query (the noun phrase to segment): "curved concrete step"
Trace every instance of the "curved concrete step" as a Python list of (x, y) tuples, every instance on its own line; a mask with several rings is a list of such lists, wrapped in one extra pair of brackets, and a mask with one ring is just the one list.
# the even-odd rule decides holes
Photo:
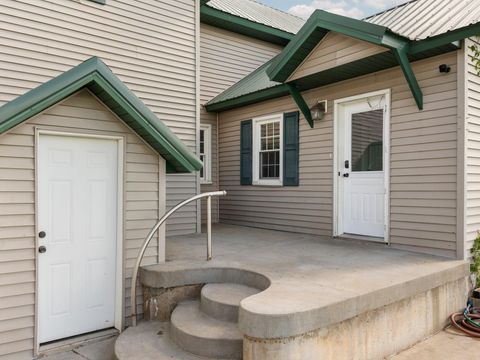
[(137, 327), (130, 327), (120, 334), (116, 341), (114, 349), (115, 353), (115, 359), (120, 360), (211, 360), (215, 360), (211, 358), (200, 357), (187, 352), (174, 343), (170, 338), (169, 333), (170, 324), (168, 322), (148, 321), (144, 321), (139, 323)]
[(235, 359), (242, 359), (243, 347), (243, 336), (239, 331), (236, 323), (227, 322), (215, 319), (203, 313), (200, 309), (200, 305), (198, 301), (191, 301), (181, 303), (176, 307), (171, 316), (171, 322), (170, 335), (173, 341), (182, 348), (187, 351), (197, 355), (216, 358)]
[(240, 302), (244, 299), (260, 292), (260, 290), (243, 285), (230, 283), (214, 283), (203, 286), (201, 293), (201, 310), (208, 315), (219, 320), (234, 322), (238, 322), (238, 315)]

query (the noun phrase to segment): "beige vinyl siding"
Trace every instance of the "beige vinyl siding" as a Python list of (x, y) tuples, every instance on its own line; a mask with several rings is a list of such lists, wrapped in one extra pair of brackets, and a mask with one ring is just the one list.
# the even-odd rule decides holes
[(480, 44), (478, 39), (467, 40), (465, 41), (467, 55), (466, 58), (467, 65), (465, 70), (466, 74), (466, 92), (467, 96), (466, 103), (466, 118), (467, 123), (466, 138), (466, 209), (465, 220), (466, 232), (465, 257), (470, 257), (470, 250), (480, 228), (480, 78), (469, 55), (473, 54), (467, 47), (475, 43)]
[[(35, 261), (37, 252), (35, 246), (35, 137), (35, 127), (67, 132), (99, 133), (125, 137), (124, 206), (125, 316), (130, 315), (129, 298), (132, 268), (141, 243), (154, 223), (158, 221), (160, 200), (159, 187), (164, 178), (160, 171), (160, 163), (165, 161), (146, 144), (99, 101), (85, 89), (40, 115), (29, 120), (7, 133), (0, 136), (0, 186), (0, 359), (9, 358), (6, 356), (19, 350), (26, 350), (25, 356), (20, 358), (28, 359), (32, 356), (35, 314)], [(146, 253), (145, 264), (154, 263), (157, 259), (157, 245), (154, 241)], [(141, 292), (139, 292), (139, 304), (141, 304)], [(142, 305), (136, 310), (142, 313)]]
[[(0, 105), (7, 102), (67, 70), (94, 55), (100, 57), (125, 84), (153, 111), (194, 151), (196, 144), (196, 120), (195, 116), (196, 98), (195, 73), (195, 0), (134, 1), (126, 0), (108, 0), (106, 6), (87, 0), (3, 0), (0, 5), (2, 24), (0, 30)], [(174, 175), (168, 177), (167, 206), (171, 206), (196, 193), (196, 177), (192, 175)], [(170, 234), (188, 233), (196, 230), (196, 206), (192, 204), (172, 219), (166, 227)]]
[(338, 33), (329, 32), (325, 37), (294, 72), (288, 80), (294, 80), (322, 71), (329, 69), (364, 58), (377, 54), (388, 51), (388, 49), (359, 40), (354, 39)]
[[(423, 112), (418, 110), (408, 86), (399, 68), (392, 69), (312, 90), (303, 93), (308, 105), (327, 98), (329, 110), (324, 119), (316, 123), (314, 129), (310, 129), (302, 115), (300, 121), (300, 187), (240, 186), (239, 135), (240, 121), (262, 115), (288, 112), (298, 110), (291, 97), (284, 97), (225, 112), (219, 115), (220, 188), (227, 190), (230, 194), (220, 202), (220, 221), (227, 223), (330, 236), (332, 234), (333, 176), (333, 100), (378, 90), (391, 89), (391, 157), (390, 228), (391, 242), (394, 247), (454, 257), (456, 249), (456, 159), (457, 136), (456, 123), (457, 113), (456, 52), (413, 63), (413, 68), (423, 91), (425, 104)], [(439, 74), (438, 64), (448, 63), (453, 68), (449, 74)]]
[[(200, 96), (202, 105), (262, 65), (280, 52), (282, 48), (280, 46), (207, 25), (201, 24), (200, 69)], [(202, 106), (201, 113), (201, 124), (211, 124), (212, 134), (212, 184), (201, 184), (201, 192), (219, 190), (218, 171), (217, 130), (217, 115), (213, 113), (207, 113)], [(218, 199), (212, 199), (212, 217), (214, 221), (218, 221)], [(202, 222), (206, 221), (206, 201), (202, 202)]]

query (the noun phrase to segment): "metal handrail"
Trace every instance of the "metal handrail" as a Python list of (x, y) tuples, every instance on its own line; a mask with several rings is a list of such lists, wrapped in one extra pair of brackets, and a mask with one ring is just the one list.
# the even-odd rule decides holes
[(208, 192), (194, 196), (178, 204), (165, 214), (153, 227), (147, 236), (138, 254), (132, 275), (131, 294), (131, 314), (132, 326), (136, 326), (137, 321), (136, 306), (136, 290), (138, 273), (140, 265), (146, 250), (151, 240), (157, 231), (169, 217), (182, 207), (192, 202), (203, 198), (207, 198), (207, 261), (212, 260), (212, 248), (211, 225), (211, 198), (214, 196), (225, 196), (227, 191), (216, 191), (214, 192)]

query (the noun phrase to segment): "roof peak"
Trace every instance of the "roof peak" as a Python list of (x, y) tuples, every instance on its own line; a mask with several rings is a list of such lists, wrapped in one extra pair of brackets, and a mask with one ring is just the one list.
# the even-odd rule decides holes
[(4, 133), (82, 89), (87, 88), (144, 140), (166, 159), (168, 172), (192, 172), (198, 170), (203, 166), (201, 162), (165, 124), (122, 82), (100, 58), (94, 56), (7, 103), (0, 107), (0, 135)]

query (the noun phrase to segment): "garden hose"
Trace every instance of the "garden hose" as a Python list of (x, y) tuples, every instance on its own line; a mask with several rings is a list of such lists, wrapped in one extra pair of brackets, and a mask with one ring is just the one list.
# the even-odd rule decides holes
[(469, 301), (466, 308), (463, 313), (460, 312), (452, 314), (450, 318), (453, 326), (458, 329), (472, 337), (476, 337), (480, 338), (480, 308), (475, 308), (471, 302)]

